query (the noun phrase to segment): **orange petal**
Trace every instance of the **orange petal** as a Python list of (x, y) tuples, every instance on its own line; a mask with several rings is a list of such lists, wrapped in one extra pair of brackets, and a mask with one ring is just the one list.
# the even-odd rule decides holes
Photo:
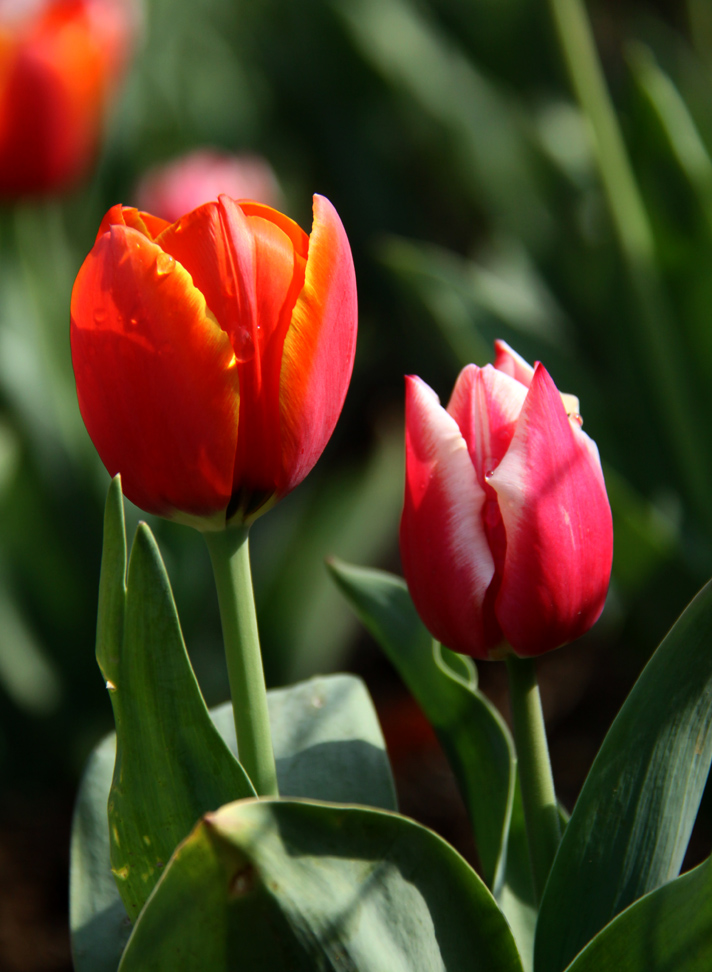
[(332, 204), (323, 197), (315, 195), (313, 228), (310, 238), (304, 286), (298, 298), (284, 344), (280, 378), (281, 430), (283, 465), (280, 491), (282, 495), (301, 482), (317, 461), (336, 425), (345, 397), (353, 366), (357, 328), (357, 306), (355, 272), (349, 244), (342, 224)]

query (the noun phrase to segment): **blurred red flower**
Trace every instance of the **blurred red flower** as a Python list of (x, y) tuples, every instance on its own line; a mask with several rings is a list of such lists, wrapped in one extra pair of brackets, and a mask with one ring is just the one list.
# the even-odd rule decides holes
[(133, 4), (128, 0), (47, 0), (33, 3), (7, 2), (0, 5), (0, 194), (8, 197), (55, 192), (68, 187), (84, 173), (95, 156), (108, 100), (124, 64), (135, 20)]

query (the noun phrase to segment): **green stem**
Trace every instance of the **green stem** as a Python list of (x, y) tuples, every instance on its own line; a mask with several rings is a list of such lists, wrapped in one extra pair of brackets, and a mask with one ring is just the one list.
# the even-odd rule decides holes
[(660, 414), (670, 447), (680, 465), (691, 498), (704, 522), (712, 531), (712, 517), (709, 504), (710, 471), (707, 453), (689, 416), (696, 414), (689, 390), (686, 361), (682, 357), (676, 328), (660, 278), (656, 261), (654, 234), (629, 158), (608, 90), (583, 0), (549, 0), (552, 15), (574, 92), (589, 126), (595, 158), (615, 230), (639, 308), (634, 320), (638, 327), (637, 344), (641, 359), (645, 363), (649, 387), (658, 400)]
[(561, 835), (559, 816), (552, 775), (535, 665), (532, 659), (509, 656), (507, 662), (510, 691), (510, 699), (519, 776), (535, 893), (540, 901), (558, 847)]
[(216, 582), (240, 760), (259, 796), (277, 796), (278, 792), (275, 761), (272, 745), (265, 683), (259, 639), (249, 557), (249, 527), (233, 527), (223, 531), (204, 533), (211, 559)]

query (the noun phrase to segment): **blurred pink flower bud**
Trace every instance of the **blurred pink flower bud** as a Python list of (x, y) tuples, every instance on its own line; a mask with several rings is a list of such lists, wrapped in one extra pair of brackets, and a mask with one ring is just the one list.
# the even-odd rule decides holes
[(169, 222), (175, 222), (184, 214), (207, 202), (217, 201), (219, 195), (224, 194), (234, 199), (251, 199), (278, 209), (282, 204), (281, 193), (274, 173), (268, 162), (260, 156), (248, 154), (232, 155), (209, 149), (200, 149), (146, 172), (136, 190), (136, 204), (138, 209), (152, 213)]

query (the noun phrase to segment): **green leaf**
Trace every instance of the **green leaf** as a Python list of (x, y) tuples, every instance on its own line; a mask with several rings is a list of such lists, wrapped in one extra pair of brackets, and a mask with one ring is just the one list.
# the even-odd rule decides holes
[[(348, 674), (315, 678), (288, 688), (267, 692), (280, 791), (283, 795), (335, 801), (365, 803), (389, 809), (395, 808), (395, 794), (388, 760), (375, 710), (362, 680)], [(131, 926), (111, 872), (107, 810), (107, 801), (111, 785), (115, 750), (115, 734), (111, 734), (98, 745), (89, 761), (81, 784), (73, 823), (71, 877), (71, 925), (76, 972), (116, 972)], [(211, 717), (228, 745), (236, 753), (234, 720), (230, 703), (212, 710)]]
[[(284, 797), (298, 797), (342, 803), (357, 803), (389, 810), (397, 809), (396, 793), (383, 738), (373, 703), (364, 683), (355, 676), (338, 674), (324, 677), (319, 676), (293, 686), (268, 692), (268, 704), (280, 793)], [(214, 723), (232, 750), (236, 752), (235, 731), (231, 705), (227, 703), (211, 711)]]
[(97, 624), (96, 659), (107, 683), (113, 683), (120, 660), (123, 641), (124, 619), (126, 604), (126, 575), (127, 557), (124, 510), (120, 474), (113, 478), (108, 491), (105, 509)]
[(118, 743), (108, 808), (112, 868), (125, 906), (132, 920), (137, 916), (171, 853), (203, 814), (237, 798), (255, 794), (245, 773), (213, 725), (188, 659), (167, 575), (153, 536), (145, 523), (138, 526), (130, 558), (128, 584), (124, 582), (126, 552), (120, 484), (117, 477), (109, 490), (105, 519), (105, 538), (100, 586), (97, 657), (106, 680), (114, 712)]
[(136, 925), (120, 966), (120, 972), (224, 972), (238, 968), (243, 972), (343, 970), (347, 972), (422, 972), (445, 968), (450, 972), (520, 972), (521, 967), (512, 935), (492, 896), (472, 869), (446, 842), (424, 827), (397, 815), (364, 808), (302, 802), (252, 800), (234, 803), (205, 818), (176, 852)]
[(536, 934), (535, 965), (537, 972), (559, 972), (615, 916), (635, 900), (678, 876), (712, 760), (712, 585), (708, 584), (694, 599), (655, 652), (610, 729), (581, 792), (565, 832), (542, 901)]
[(87, 764), (78, 793), (72, 825), (70, 884), (70, 921), (74, 972), (115, 972), (132, 927), (111, 872), (107, 811), (107, 800), (112, 778), (115, 758), (115, 737), (113, 733), (103, 740), (93, 752)]
[[(471, 819), (486, 884), (498, 891), (503, 878), (506, 844), (514, 790), (514, 757), (511, 737), (498, 712), (477, 689), (474, 665), (468, 659), (458, 658), (438, 645), (434, 651), (432, 639), (417, 615), (402, 579), (384, 572), (351, 566), (335, 560), (329, 566), (338, 585), (363, 623), (378, 641), (435, 729), (454, 770)], [(468, 667), (469, 677), (456, 673), (454, 664)]]
[(507, 919), (517, 943), (525, 972), (532, 972), (535, 934), (537, 915), (537, 902), (532, 876), (524, 813), (518, 775), (515, 774), (515, 788), (508, 835), (506, 865), (503, 882), (497, 898), (500, 907)]
[(568, 972), (599, 972), (604, 969), (619, 972), (701, 972), (712, 967), (712, 869), (709, 859), (700, 866), (642, 898), (619, 915), (597, 935), (568, 968)]

